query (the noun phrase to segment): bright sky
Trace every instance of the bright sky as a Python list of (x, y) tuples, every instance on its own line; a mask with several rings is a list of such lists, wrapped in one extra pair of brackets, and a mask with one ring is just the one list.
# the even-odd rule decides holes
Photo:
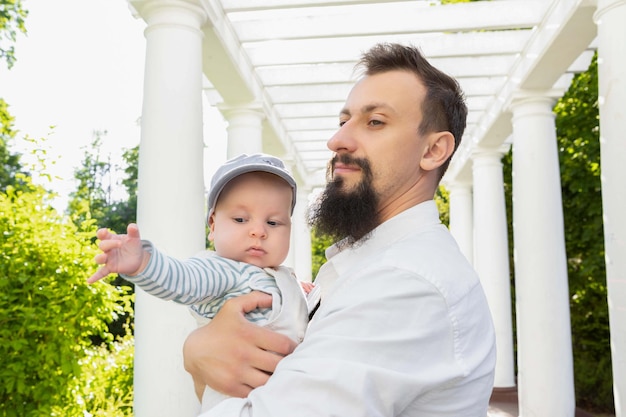
[[(111, 154), (114, 161), (119, 160), (124, 150), (139, 144), (140, 130), (137, 122), (141, 114), (145, 45), (143, 33), (145, 22), (132, 16), (126, 0), (24, 0), (24, 6), (30, 11), (26, 23), (28, 34), (19, 36), (15, 45), (17, 62), (10, 71), (0, 63), (0, 96), (7, 102), (19, 133), (12, 148), (13, 152), (28, 152), (28, 144), (21, 139), (26, 135), (35, 138), (49, 137), (46, 143), (50, 161), (58, 160), (49, 170), (53, 175), (61, 177), (52, 187), (63, 196), (74, 190), (73, 171), (80, 166), (86, 148), (94, 139), (93, 131), (108, 131), (103, 138), (103, 152)], [(58, 208), (64, 209), (66, 197), (62, 196)]]

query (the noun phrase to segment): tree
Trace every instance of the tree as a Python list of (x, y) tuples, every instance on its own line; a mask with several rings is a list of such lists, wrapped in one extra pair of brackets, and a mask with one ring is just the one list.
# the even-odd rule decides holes
[[(25, 23), (25, 19), (27, 15), (27, 11), (22, 7), (21, 0), (0, 0), (0, 58), (11, 68), (15, 60), (13, 43), (16, 41), (17, 30), (26, 34)], [(21, 173), (22, 169), (19, 155), (10, 153), (9, 148), (10, 143), (14, 138), (16, 133), (13, 127), (14, 118), (9, 113), (7, 103), (0, 97), (0, 191), (4, 191), (8, 185), (17, 186), (16, 174)]]
[[(20, 156), (9, 151), (9, 145), (16, 135), (6, 102), (0, 98), (0, 231), (0, 314), (0, 378), (0, 411), (4, 417), (40, 415), (60, 416), (83, 415), (120, 417), (132, 415), (132, 377), (133, 356), (132, 333), (116, 339), (106, 330), (110, 322), (124, 316), (127, 327), (132, 320), (132, 296), (126, 289), (113, 286), (87, 286), (84, 279), (94, 271), (92, 259), (96, 249), (91, 240), (96, 226), (88, 220), (74, 224), (50, 207), (53, 194), (34, 184), (20, 163)], [(15, 61), (13, 45), (18, 30), (25, 33), (24, 19), (28, 16), (20, 0), (0, 0), (0, 56), (10, 69)], [(38, 155), (38, 162), (42, 165), (44, 155)], [(42, 170), (39, 174), (44, 178), (50, 177)], [(95, 337), (101, 342), (93, 345)]]
[(10, 69), (15, 61), (15, 51), (13, 43), (15, 43), (18, 32), (26, 33), (25, 20), (28, 14), (27, 10), (23, 8), (21, 0), (0, 0), (0, 59), (4, 60)]
[(9, 144), (14, 140), (16, 133), (13, 127), (14, 119), (8, 112), (8, 106), (4, 100), (0, 99), (0, 191), (5, 191), (7, 186), (19, 186), (18, 175), (16, 174), (23, 173), (23, 168), (20, 162), (20, 155), (10, 153)]
[[(74, 177), (78, 183), (76, 190), (71, 193), (67, 211), (72, 214), (77, 224), (89, 218), (94, 220), (102, 227), (106, 227), (118, 233), (125, 233), (127, 223), (136, 222), (138, 161), (138, 146), (125, 150), (123, 154), (124, 168), (112, 164), (110, 155), (102, 155), (102, 138), (108, 133), (104, 131), (94, 131), (94, 138), (89, 147), (85, 149), (82, 165), (74, 171)], [(120, 188), (120, 184), (124, 189), (126, 198), (116, 200), (113, 195), (113, 190)], [(117, 178), (120, 170), (124, 171), (125, 176), (121, 181), (121, 185)]]
[[(91, 339), (96, 336), (103, 340), (107, 351), (115, 346), (114, 337), (107, 332), (108, 323), (129, 312), (131, 299), (124, 289), (112, 286), (88, 286), (84, 280), (96, 269), (92, 259), (98, 249), (91, 243), (96, 227), (89, 221), (77, 226), (50, 207), (50, 194), (41, 187), (31, 183), (29, 178), (22, 176), (24, 187), (20, 190), (9, 185), (5, 193), (0, 193), (0, 262), (0, 376), (0, 410), (7, 416), (52, 415), (86, 415), (92, 402), (80, 394), (94, 390), (105, 390), (106, 386), (84, 386), (90, 382), (83, 378), (96, 359), (104, 360), (103, 352), (95, 352)], [(128, 391), (130, 387), (119, 388)]]
[[(121, 182), (125, 192), (126, 198), (119, 200), (114, 200), (108, 208), (104, 210), (102, 219), (98, 219), (101, 225), (105, 226), (119, 233), (125, 233), (127, 225), (132, 222), (136, 222), (137, 200), (138, 163), (139, 149), (137, 145), (136, 147), (125, 150), (122, 156), (124, 164), (123, 172), (125, 174)], [(117, 173), (120, 169), (118, 166), (111, 168)]]
[[(71, 193), (67, 211), (77, 226), (88, 220), (100, 227), (106, 227), (118, 233), (125, 233), (128, 223), (136, 222), (138, 159), (138, 146), (124, 151), (123, 156), (125, 177), (120, 181), (127, 195), (127, 199), (114, 200), (112, 190), (119, 187), (117, 177), (121, 167), (112, 164), (110, 155), (103, 157), (101, 148), (102, 138), (107, 132), (96, 131), (91, 145), (85, 150), (82, 166), (74, 170), (74, 177), (78, 183), (76, 191)], [(130, 317), (126, 315), (122, 315), (108, 325), (111, 334), (122, 337), (128, 334), (129, 329), (126, 324)], [(117, 275), (107, 281), (113, 286), (123, 288), (130, 293), (134, 293), (134, 285)]]
[(104, 217), (104, 213), (111, 204), (111, 184), (106, 182), (106, 180), (111, 172), (111, 166), (110, 161), (103, 161), (100, 154), (101, 150), (102, 137), (106, 135), (107, 131), (94, 131), (94, 138), (88, 148), (84, 153), (84, 157), (82, 162), (82, 166), (74, 171), (74, 177), (78, 182), (77, 190), (70, 194), (70, 200), (68, 204), (68, 212), (72, 213), (75, 223), (79, 224), (90, 218), (100, 219)]

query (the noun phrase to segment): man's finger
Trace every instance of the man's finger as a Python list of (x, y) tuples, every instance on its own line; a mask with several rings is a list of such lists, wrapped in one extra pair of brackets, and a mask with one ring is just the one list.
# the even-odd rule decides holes
[[(268, 352), (258, 351), (250, 357), (251, 364), (256, 367), (265, 371), (272, 371), (280, 359), (280, 355), (285, 356), (293, 352), (297, 344), (286, 336), (276, 333), (269, 329), (258, 326), (246, 326), (247, 337), (254, 342), (256, 346)], [(244, 314), (259, 308), (268, 308), (272, 307), (272, 298), (269, 294), (256, 291), (228, 300), (221, 309), (231, 311), (235, 310), (243, 317)]]

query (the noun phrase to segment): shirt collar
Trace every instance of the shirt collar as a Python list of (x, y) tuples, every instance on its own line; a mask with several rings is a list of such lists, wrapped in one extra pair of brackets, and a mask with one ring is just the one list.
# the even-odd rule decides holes
[(401, 239), (409, 233), (413, 233), (418, 229), (440, 223), (439, 214), (436, 204), (434, 200), (427, 200), (400, 213), (389, 219), (374, 229), (365, 241), (357, 243), (354, 247), (347, 246), (342, 248), (341, 242), (333, 245), (326, 249), (325, 254), (328, 261), (340, 253), (348, 251), (357, 251), (362, 247), (373, 247), (373, 249), (383, 248), (395, 241)]
[(366, 259), (370, 259), (390, 245), (410, 234), (414, 234), (422, 229), (432, 227), (440, 224), (439, 213), (434, 200), (427, 200), (400, 213), (375, 228), (366, 240), (354, 246), (341, 247), (341, 245), (335, 244), (329, 247), (326, 251), (327, 262), (321, 267), (315, 281), (320, 284), (322, 289), (322, 298), (330, 292), (339, 277), (356, 262), (361, 262)]

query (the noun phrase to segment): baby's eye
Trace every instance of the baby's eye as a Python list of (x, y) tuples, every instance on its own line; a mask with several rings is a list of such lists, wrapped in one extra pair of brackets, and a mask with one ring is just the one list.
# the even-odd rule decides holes
[(267, 224), (271, 226), (275, 226), (279, 225), (279, 222), (277, 221), (276, 221), (271, 220), (267, 221)]
[(239, 217), (236, 217), (232, 219), (237, 223), (244, 223), (245, 220), (243, 218)]

